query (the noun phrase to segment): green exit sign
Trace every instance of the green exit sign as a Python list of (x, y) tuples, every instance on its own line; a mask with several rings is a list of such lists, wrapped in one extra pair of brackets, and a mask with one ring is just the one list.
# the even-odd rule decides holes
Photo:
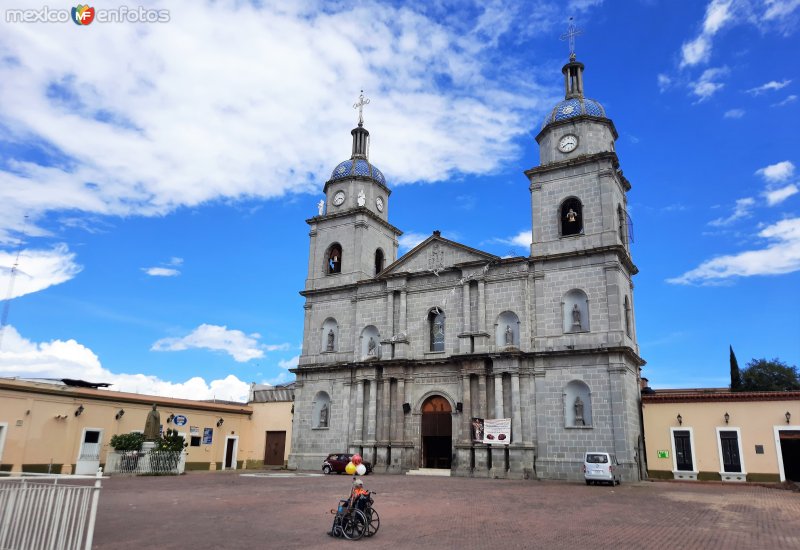
[(657, 453), (658, 458), (669, 458), (669, 451), (665, 450), (658, 450)]

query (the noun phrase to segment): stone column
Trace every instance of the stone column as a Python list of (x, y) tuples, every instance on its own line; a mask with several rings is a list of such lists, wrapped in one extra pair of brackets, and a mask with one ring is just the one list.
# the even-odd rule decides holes
[(503, 403), (503, 397), (502, 374), (494, 374), (494, 393), (495, 397), (494, 418), (500, 419), (504, 418)]
[(393, 314), (394, 306), (394, 291), (389, 290), (387, 294), (386, 313), (386, 330), (389, 332), (383, 338), (390, 337), (396, 334), (396, 327), (393, 326), (394, 312)]
[(512, 443), (516, 444), (520, 444), (523, 440), (522, 419), (520, 397), (520, 385), (519, 374), (515, 372), (511, 374), (511, 400), (512, 422)]
[(396, 390), (396, 399), (393, 405), (393, 419), (394, 417), (392, 440), (394, 442), (399, 442), (404, 441), (404, 435), (403, 431), (404, 423), (404, 413), (402, 407), (404, 400), (404, 387), (405, 383), (404, 379), (401, 377), (397, 379)]
[[(474, 411), (477, 417), (483, 418), (487, 418), (487, 393), (486, 376), (482, 374), (478, 374), (477, 378), (478, 386), (478, 395), (471, 396), (474, 401)], [(482, 443), (476, 443), (474, 447), (475, 459), (475, 465), (472, 474), (475, 477), (489, 477), (488, 460), (488, 447)]]
[(302, 350), (301, 354), (305, 356), (309, 355), (310, 349), (310, 345), (309, 338), (313, 339), (315, 334), (315, 333), (310, 330), (311, 322), (312, 306), (309, 302), (304, 305), (304, 330), (303, 334), (305, 335), (302, 345)]
[(462, 386), (462, 403), (463, 407), (462, 412), (462, 432), (460, 440), (467, 444), (468, 444), (472, 441), (471, 430), (471, 415), (470, 374), (461, 374)]
[[(462, 333), (467, 333), (471, 331), (470, 324), (470, 296), (469, 281), (467, 281), (462, 284)], [(459, 349), (460, 353), (468, 353), (471, 351), (470, 338), (466, 337), (459, 338)]]
[(400, 295), (400, 310), (399, 319), (400, 331), (408, 337), (407, 328), (407, 291), (404, 289), (402, 289)]
[(364, 380), (360, 378), (357, 382), (356, 397), (355, 401), (356, 403), (356, 411), (355, 428), (354, 441), (359, 442), (364, 442)]
[(370, 395), (367, 413), (367, 432), (366, 439), (369, 444), (374, 444), (376, 437), (376, 429), (377, 395), (378, 391), (376, 378), (369, 379), (370, 385)]
[(486, 312), (485, 289), (485, 279), (478, 280), (478, 325), (477, 330), (480, 332), (486, 332)]
[(382, 410), (378, 411), (378, 416), (381, 420), (380, 440), (387, 443), (391, 440), (390, 428), (391, 414), (392, 412), (390, 391), (391, 383), (391, 379), (387, 378), (384, 378), (382, 384), (383, 388), (382, 397)]

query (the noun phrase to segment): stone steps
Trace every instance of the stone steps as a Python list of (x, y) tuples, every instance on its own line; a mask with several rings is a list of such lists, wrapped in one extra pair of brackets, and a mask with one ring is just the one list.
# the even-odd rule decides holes
[(407, 471), (405, 475), (424, 476), (443, 476), (447, 477), (451, 476), (451, 470), (449, 469), (419, 468), (421, 469)]

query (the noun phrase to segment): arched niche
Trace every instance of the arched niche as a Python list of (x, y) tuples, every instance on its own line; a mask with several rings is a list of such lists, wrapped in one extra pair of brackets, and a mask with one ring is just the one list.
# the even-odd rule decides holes
[(380, 335), (378, 330), (374, 325), (369, 325), (363, 329), (360, 338), (360, 356), (362, 360), (379, 359), (381, 355)]
[(318, 391), (312, 403), (311, 415), (312, 413), (311, 422), (312, 428), (328, 428), (330, 425), (331, 411), (330, 407), (331, 403), (330, 397), (328, 393), (324, 391)]
[(329, 317), (323, 323), (321, 330), (321, 352), (334, 352), (338, 350), (339, 344), (339, 333), (337, 321), (333, 318)]
[(563, 299), (563, 330), (565, 333), (586, 332), (590, 331), (590, 322), (588, 298), (584, 291), (577, 289), (572, 289), (566, 293)]
[(379, 247), (375, 252), (374, 260), (375, 274), (376, 275), (382, 271), (384, 267), (384, 261), (385, 259), (383, 250)]
[(584, 231), (584, 221), (581, 201), (576, 197), (569, 197), (562, 202), (559, 211), (559, 226), (561, 236), (581, 235)]
[(495, 342), (496, 348), (513, 347), (519, 347), (520, 343), (520, 322), (518, 317), (513, 311), (504, 311), (498, 316), (495, 328)]
[(591, 394), (589, 386), (584, 382), (580, 380), (571, 380), (565, 387), (563, 395), (564, 399), (564, 415), (566, 427), (588, 427), (592, 426), (592, 409)]
[(342, 263), (342, 246), (338, 243), (332, 243), (329, 247), (325, 255), (325, 273), (329, 275), (341, 273)]
[(624, 307), (624, 326), (626, 334), (630, 339), (632, 336), (632, 332), (631, 311), (629, 299), (627, 295), (624, 298), (623, 309)]

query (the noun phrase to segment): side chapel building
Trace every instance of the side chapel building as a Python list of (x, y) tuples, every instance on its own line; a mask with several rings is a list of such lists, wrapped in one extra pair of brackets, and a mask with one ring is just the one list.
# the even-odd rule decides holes
[[(536, 139), (540, 148), (539, 165), (526, 171), (531, 197), (533, 239), (529, 257), (502, 258), (444, 238), (437, 231), (402, 257), (397, 258), (399, 229), (389, 222), (390, 190), (383, 174), (368, 159), (369, 134), (361, 117), (352, 132), (352, 157), (336, 166), (324, 187), (326, 198), (318, 216), (309, 219), (310, 250), (306, 283), (303, 349), (297, 369), (290, 467), (317, 470), (330, 452), (360, 452), (378, 471), (401, 472), (419, 468), (450, 468), (452, 475), (509, 478), (582, 479), (583, 452), (591, 450), (615, 452), (626, 480), (639, 479), (643, 461), (639, 374), (642, 364), (636, 337), (632, 278), (638, 271), (630, 256), (630, 227), (625, 198), (631, 186), (620, 170), (615, 148), (617, 130), (600, 103), (584, 96), (583, 66), (573, 55), (563, 69), (566, 96), (548, 114)], [(488, 445), (472, 441), (472, 418), (511, 418), (511, 440), (509, 445)]]

